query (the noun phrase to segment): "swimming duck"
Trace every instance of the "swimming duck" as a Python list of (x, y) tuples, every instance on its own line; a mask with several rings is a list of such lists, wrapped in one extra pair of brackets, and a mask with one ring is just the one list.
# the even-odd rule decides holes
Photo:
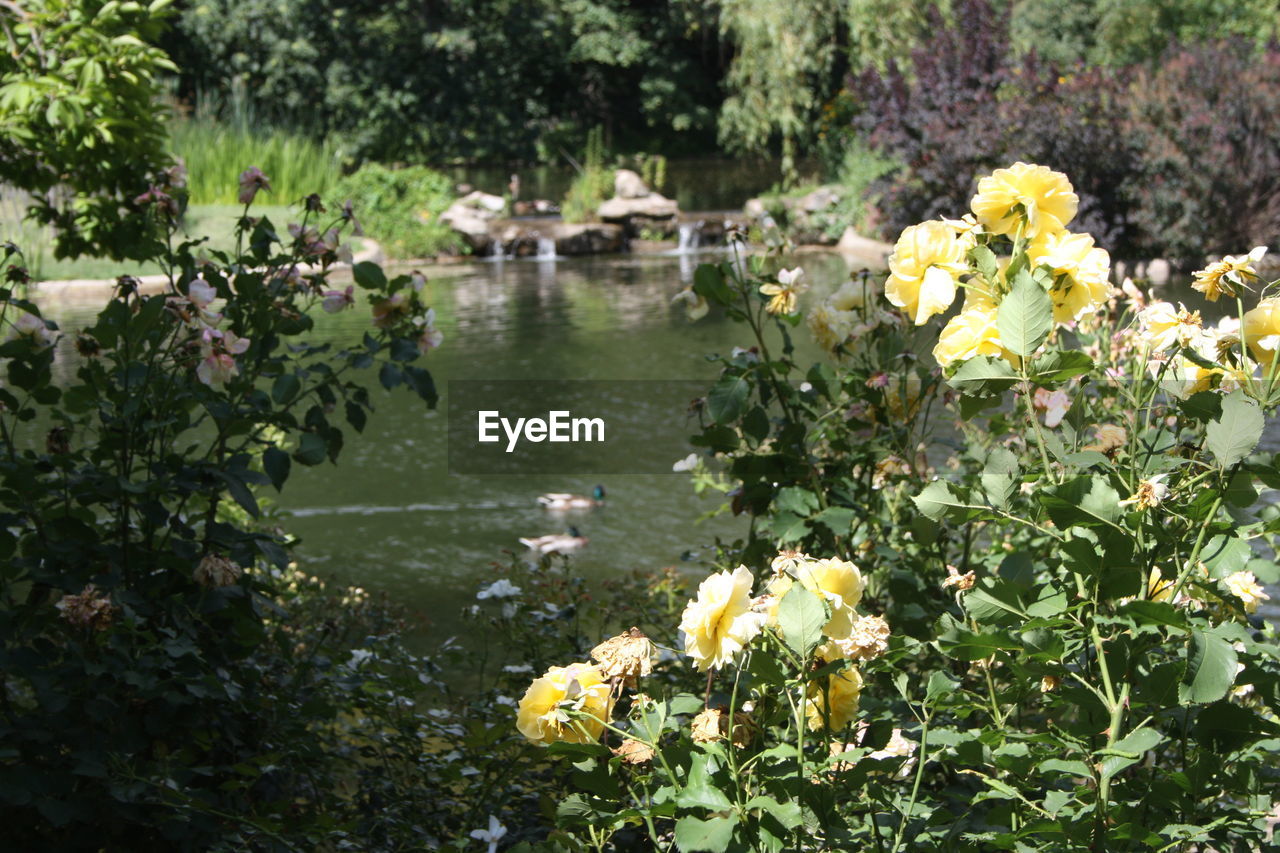
[(538, 537), (523, 537), (519, 539), (522, 544), (541, 555), (553, 554), (569, 555), (585, 547), (589, 541), (587, 537), (581, 536), (576, 527), (569, 527), (567, 534), (551, 534)]
[(541, 495), (537, 498), (538, 504), (552, 511), (562, 511), (578, 509), (588, 509), (604, 505), (606, 493), (603, 486), (598, 485), (593, 488), (592, 498), (568, 493), (549, 493)]

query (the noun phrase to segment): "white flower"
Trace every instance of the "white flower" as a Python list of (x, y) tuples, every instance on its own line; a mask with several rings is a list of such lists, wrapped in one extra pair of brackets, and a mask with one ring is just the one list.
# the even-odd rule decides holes
[(685, 472), (693, 470), (697, 467), (698, 461), (698, 457), (696, 453), (690, 453), (689, 455), (673, 464), (672, 469), (673, 472)]
[(190, 282), (188, 286), (188, 298), (193, 305), (200, 309), (206, 308), (217, 296), (216, 289), (202, 278), (198, 277)]
[(484, 600), (492, 598), (507, 598), (517, 596), (521, 593), (521, 588), (513, 584), (507, 579), (504, 578), (497, 581), (485, 588), (479, 591), (475, 597), (479, 600)]
[(470, 837), (488, 844), (488, 853), (494, 853), (497, 849), (498, 841), (507, 834), (507, 828), (494, 816), (490, 814), (488, 829), (478, 829), (471, 831)]

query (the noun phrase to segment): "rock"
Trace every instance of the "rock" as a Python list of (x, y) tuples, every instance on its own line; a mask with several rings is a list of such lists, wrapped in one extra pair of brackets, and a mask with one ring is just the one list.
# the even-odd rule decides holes
[(835, 207), (840, 202), (840, 195), (834, 188), (824, 186), (817, 189), (800, 198), (793, 206), (808, 213), (818, 213)]
[(627, 235), (631, 237), (639, 236), (645, 230), (669, 234), (674, 231), (679, 211), (678, 203), (657, 193), (651, 193), (641, 198), (612, 198), (603, 203), (597, 211), (599, 218), (605, 222), (622, 225)]
[(856, 233), (851, 226), (846, 228), (836, 245), (836, 249), (852, 267), (881, 271), (888, 268), (887, 260), (893, 249), (892, 244), (865, 237)]
[(580, 224), (558, 223), (549, 229), (549, 234), (555, 241), (557, 253), (563, 255), (577, 255), (611, 253), (621, 251), (623, 243), (623, 226), (615, 224), (585, 223)]
[(464, 239), (474, 254), (483, 254), (488, 252), (491, 247), (490, 223), (506, 209), (506, 201), (501, 197), (477, 191), (473, 191), (454, 202), (440, 217), (440, 221), (447, 225)]
[(646, 185), (640, 175), (633, 171), (625, 169), (619, 169), (615, 172), (614, 187), (615, 198), (630, 199), (638, 199), (648, 197), (651, 192), (650, 188)]

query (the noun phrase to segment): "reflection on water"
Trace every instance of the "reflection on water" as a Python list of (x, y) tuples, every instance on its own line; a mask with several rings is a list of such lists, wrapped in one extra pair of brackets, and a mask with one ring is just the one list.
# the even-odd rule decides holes
[[(744, 328), (713, 315), (692, 326), (669, 300), (691, 280), (698, 262), (724, 257), (709, 254), (483, 262), (429, 284), (446, 344), (427, 359), (444, 396), (439, 412), (430, 412), (407, 393), (384, 393), (370, 375), (376, 409), (359, 439), (349, 436), (340, 466), (299, 467), (278, 500), (289, 530), (301, 538), (299, 556), (308, 570), (387, 593), (413, 610), (425, 638), (443, 638), (457, 626), (457, 615), (505, 549), (522, 551), (517, 538), (564, 531), (568, 521), (551, 516), (536, 504), (535, 496), (551, 490), (588, 494), (598, 482), (607, 488), (608, 504), (573, 520), (591, 542), (575, 559), (576, 571), (588, 577), (604, 577), (631, 569), (678, 564), (718, 536), (741, 535), (745, 521), (722, 516), (699, 525), (694, 521), (717, 504), (714, 496), (697, 498), (684, 474), (598, 476), (594, 475), (462, 476), (449, 472), (445, 412), (450, 379), (710, 380), (717, 370), (704, 356), (749, 343)], [(318, 315), (318, 337), (337, 342), (354, 342), (369, 326), (367, 308), (336, 315)], [(817, 298), (844, 280), (848, 270), (837, 255), (810, 255), (802, 259)], [(88, 323), (96, 307), (92, 305), (55, 305), (47, 312), (70, 332)], [(626, 452), (662, 471), (677, 460), (641, 443)], [(657, 405), (641, 416), (656, 422), (685, 419), (685, 411)], [(72, 358), (62, 352), (58, 369), (69, 373)], [(807, 334), (794, 336), (806, 348)], [(1276, 445), (1274, 428), (1266, 443)]]

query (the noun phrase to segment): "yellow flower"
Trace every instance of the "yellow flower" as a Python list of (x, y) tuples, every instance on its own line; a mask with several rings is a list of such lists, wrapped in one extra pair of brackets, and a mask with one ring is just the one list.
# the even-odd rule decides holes
[(967, 304), (965, 308), (948, 322), (941, 332), (933, 353), (938, 364), (945, 369), (955, 363), (982, 355), (1000, 355), (1004, 349), (1000, 340), (997, 325), (997, 308), (989, 302), (978, 301), (971, 305)]
[(914, 418), (919, 409), (921, 401), (922, 381), (916, 371), (912, 370), (905, 375), (891, 377), (889, 386), (884, 389), (885, 403), (890, 414), (901, 421), (906, 421)]
[(870, 661), (880, 656), (887, 650), (890, 627), (882, 617), (865, 615), (859, 617), (853, 624), (851, 632), (847, 639), (833, 641), (839, 648), (845, 657), (855, 660)]
[(1148, 581), (1147, 598), (1152, 601), (1167, 602), (1172, 599), (1174, 585), (1173, 581), (1164, 579), (1162, 574), (1158, 568), (1153, 567), (1149, 572)]
[[(810, 683), (806, 690), (805, 713), (809, 730), (818, 731), (825, 728), (836, 732), (847, 726), (857, 712), (863, 680), (856, 667), (850, 667)], [(824, 651), (833, 660), (839, 659), (838, 650), (828, 648), (831, 644), (818, 648), (818, 656), (825, 660)]]
[(546, 745), (559, 741), (587, 743), (597, 740), (612, 709), (611, 691), (598, 667), (585, 663), (575, 663), (565, 667), (552, 667), (541, 677), (533, 681), (517, 707), (517, 729), (531, 742)]
[(1260, 363), (1269, 364), (1275, 361), (1277, 353), (1280, 349), (1280, 296), (1261, 300), (1257, 306), (1246, 313), (1243, 319), (1243, 331), (1244, 339), (1254, 358)]
[(1254, 613), (1261, 601), (1270, 599), (1269, 595), (1265, 593), (1252, 572), (1244, 571), (1238, 571), (1223, 579), (1223, 582), (1231, 594), (1242, 600), (1244, 610), (1248, 613)]
[(1110, 258), (1105, 250), (1095, 247), (1093, 238), (1087, 234), (1076, 234), (1064, 230), (1043, 234), (1028, 246), (1029, 255), (1033, 263), (1051, 270), (1056, 279), (1050, 294), (1054, 304), (1054, 320), (1059, 323), (1068, 323), (1095, 312), (1105, 305), (1111, 290), (1109, 282)]
[(807, 318), (807, 323), (815, 339), (824, 350), (834, 350), (848, 339), (851, 333), (856, 315), (852, 312), (834, 309), (828, 301), (812, 309)]
[(709, 306), (705, 298), (690, 288), (684, 288), (672, 300), (673, 304), (681, 302), (685, 303), (686, 315), (691, 322), (695, 322), (705, 316), (709, 310)]
[(1226, 256), (1222, 259), (1195, 273), (1192, 287), (1203, 294), (1207, 301), (1214, 302), (1222, 295), (1233, 297), (1239, 293), (1239, 289), (1258, 276), (1253, 264), (1261, 260), (1268, 249), (1264, 246), (1257, 246), (1246, 255)]
[(923, 325), (931, 316), (945, 312), (954, 300), (958, 278), (968, 272), (965, 243), (952, 227), (941, 221), (933, 220), (905, 228), (888, 260), (890, 275), (885, 286), (885, 294), (889, 302), (905, 311), (916, 325)]
[(859, 569), (851, 562), (832, 557), (826, 559), (806, 561), (795, 569), (796, 578), (803, 587), (826, 600), (831, 608), (832, 616), (822, 630), (831, 639), (845, 639), (850, 636), (856, 616), (854, 609), (860, 601), (865, 585)]
[(801, 281), (804, 270), (799, 268), (789, 270), (785, 269), (779, 271), (777, 275), (778, 283), (774, 284), (770, 283), (761, 285), (759, 289), (761, 293), (771, 297), (766, 307), (766, 311), (771, 314), (793, 314), (796, 310), (798, 294), (805, 292), (809, 287)]
[(1028, 239), (1062, 230), (1076, 216), (1079, 200), (1066, 176), (1043, 166), (1018, 162), (1006, 169), (999, 169), (979, 181), (978, 192), (971, 201), (971, 208), (978, 221), (991, 233), (1015, 235), (1021, 222), (1026, 222), (1021, 234)]
[(1136, 505), (1137, 510), (1142, 511), (1159, 506), (1169, 495), (1169, 488), (1164, 481), (1169, 475), (1165, 473), (1140, 481), (1134, 495), (1127, 499), (1119, 501), (1119, 506)]
[(1159, 352), (1172, 347), (1175, 343), (1188, 348), (1199, 339), (1203, 332), (1199, 311), (1188, 311), (1181, 303), (1176, 310), (1168, 301), (1153, 302), (1138, 315), (1143, 332), (1143, 336), (1152, 352)]
[(606, 678), (620, 677), (633, 679), (638, 676), (648, 676), (652, 670), (652, 659), (654, 652), (654, 646), (651, 640), (637, 628), (633, 627), (617, 636), (609, 639), (601, 643), (591, 650), (591, 657), (600, 663), (602, 676)]
[(754, 579), (746, 566), (740, 566), (732, 572), (724, 571), (711, 575), (700, 584), (696, 598), (690, 601), (683, 612), (679, 628), (684, 634), (685, 653), (692, 658), (700, 671), (721, 667), (733, 659), (761, 630), (766, 616), (752, 611), (751, 591)]
[(848, 280), (827, 299), (828, 303), (833, 309), (841, 311), (851, 311), (862, 308), (873, 302), (878, 295), (878, 287), (872, 281)]
[(1104, 453), (1112, 451), (1125, 446), (1128, 442), (1127, 432), (1124, 427), (1112, 424), (1095, 425), (1096, 442), (1083, 448), (1087, 450), (1093, 450)]

